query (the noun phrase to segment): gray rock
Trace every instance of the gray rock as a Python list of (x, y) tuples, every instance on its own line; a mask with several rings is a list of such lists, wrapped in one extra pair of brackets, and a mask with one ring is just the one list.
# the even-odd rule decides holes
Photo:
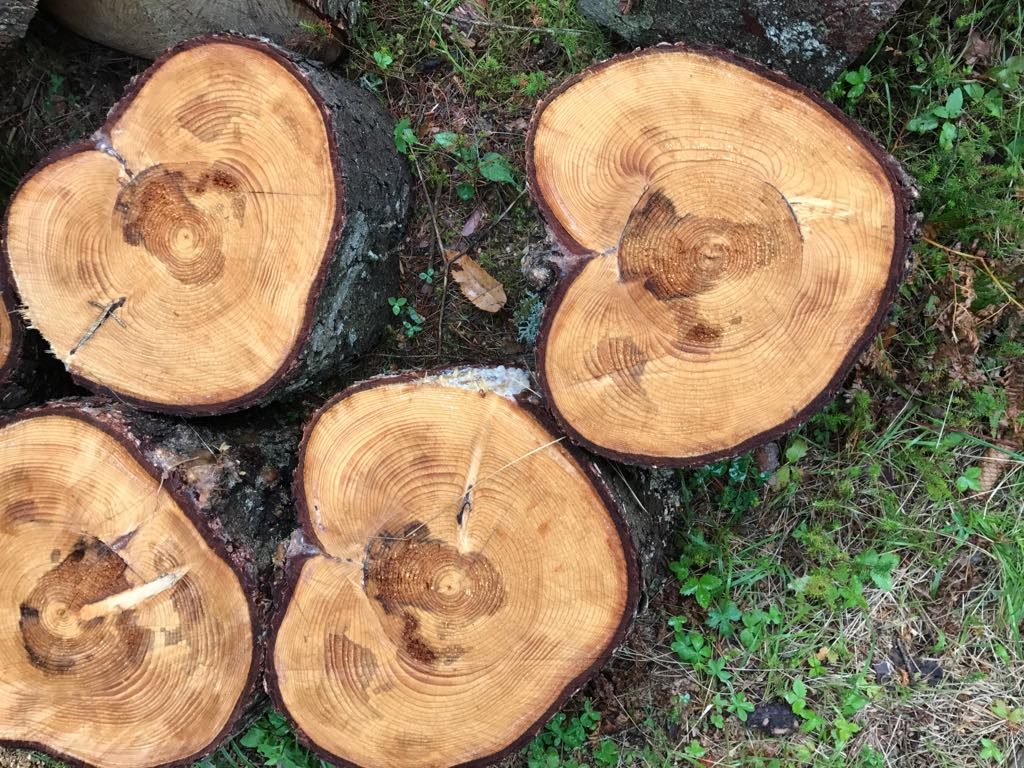
[(579, 7), (584, 15), (636, 46), (646, 46), (661, 42), (692, 42), (718, 46), (733, 50), (789, 75), (798, 81), (821, 90), (826, 89), (842, 71), (864, 51), (904, 0), (825, 0), (819, 3), (808, 0), (722, 0), (713, 4), (696, 0), (579, 0)]

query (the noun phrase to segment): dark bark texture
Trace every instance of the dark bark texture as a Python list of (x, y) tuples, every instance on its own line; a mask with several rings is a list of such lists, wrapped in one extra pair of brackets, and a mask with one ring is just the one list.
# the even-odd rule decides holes
[(28, 26), (36, 11), (36, 0), (0, 0), (0, 52), (17, 42), (24, 36)]
[(861, 54), (900, 6), (904, 0), (826, 0), (820, 3), (809, 0), (724, 0), (712, 3), (695, 0), (579, 0), (579, 8), (586, 16), (615, 33), (631, 45), (646, 46), (662, 42), (682, 42), (701, 43), (724, 47), (748, 56), (805, 84), (824, 91), (845, 68)]
[(118, 434), (125, 435), (149, 462), (193, 502), (208, 528), (224, 542), (232, 563), (258, 589), (257, 602), (262, 604), (269, 596), (269, 586), (277, 548), (295, 527), (291, 496), (291, 480), (299, 438), (299, 428), (282, 421), (269, 412), (224, 417), (191, 423), (178, 418), (146, 414), (119, 403), (96, 398), (79, 401), (78, 408), (96, 422), (111, 425)]
[(265, 37), (291, 49), (327, 62), (335, 61), (343, 52), (346, 4), (343, 0), (193, 0), (46, 0), (39, 0), (43, 9), (77, 34), (112, 48), (151, 60), (157, 58), (168, 48), (186, 39), (201, 35), (228, 31)]
[(669, 538), (676, 529), (681, 510), (680, 485), (676, 472), (672, 470), (646, 469), (615, 464), (605, 461), (596, 461), (599, 470), (611, 486), (627, 524), (637, 557), (640, 581), (640, 606), (641, 612), (663, 586), (667, 575), (665, 559), (669, 546)]
[(398, 294), (399, 270), (396, 248), (403, 236), (410, 206), (411, 181), (405, 161), (398, 155), (393, 142), (393, 120), (369, 92), (328, 72), (317, 62), (292, 58), (325, 101), (334, 125), (344, 188), (344, 225), (316, 307), (311, 333), (300, 354), (297, 367), (281, 392), (287, 395), (310, 391), (318, 381), (339, 373), (359, 355), (369, 350), (379, 339), (391, 316), (386, 298)]

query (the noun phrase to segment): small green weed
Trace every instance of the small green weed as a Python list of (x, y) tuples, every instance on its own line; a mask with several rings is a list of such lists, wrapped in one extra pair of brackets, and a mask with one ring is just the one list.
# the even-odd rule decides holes
[(409, 118), (404, 118), (396, 124), (394, 131), (395, 146), (401, 154), (412, 155), (417, 161), (421, 158), (438, 167), (450, 169), (457, 196), (464, 201), (472, 199), (482, 182), (493, 182), (518, 186), (515, 169), (505, 156), (495, 151), (481, 152), (481, 140), (450, 131), (436, 132), (428, 143), (421, 140), (411, 126)]
[(761, 491), (768, 479), (768, 474), (758, 470), (755, 460), (750, 453), (733, 459), (717, 462), (690, 472), (683, 472), (681, 490), (683, 503), (687, 503), (700, 494), (712, 497), (719, 508), (734, 515), (742, 514), (755, 506), (760, 498)]
[(422, 324), (426, 321), (409, 302), (404, 296), (399, 298), (393, 297), (389, 297), (388, 302), (393, 315), (402, 318), (403, 332), (406, 337), (411, 338), (423, 330)]
[(272, 766), (276, 768), (330, 768), (329, 764), (321, 760), (300, 745), (286, 720), (278, 713), (271, 710), (253, 724), (245, 734), (223, 747), (210, 757), (196, 764), (194, 768), (254, 768), (258, 766)]
[(600, 721), (601, 714), (594, 710), (589, 699), (585, 699), (583, 705), (583, 712), (570, 718), (564, 713), (557, 714), (531, 742), (527, 749), (527, 763), (529, 768), (582, 768), (582, 764), (577, 759), (582, 748), (596, 729)]

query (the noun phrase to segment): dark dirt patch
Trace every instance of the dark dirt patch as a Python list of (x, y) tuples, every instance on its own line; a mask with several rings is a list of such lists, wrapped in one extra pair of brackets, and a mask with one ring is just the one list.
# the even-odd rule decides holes
[(0, 70), (3, 82), (0, 91), (0, 205), (4, 205), (23, 176), (49, 152), (74, 140), (87, 137), (101, 125), (108, 111), (119, 98), (131, 77), (144, 69), (146, 64), (141, 60), (86, 41), (62, 29), (41, 14), (31, 24), (27, 38), (0, 55)]

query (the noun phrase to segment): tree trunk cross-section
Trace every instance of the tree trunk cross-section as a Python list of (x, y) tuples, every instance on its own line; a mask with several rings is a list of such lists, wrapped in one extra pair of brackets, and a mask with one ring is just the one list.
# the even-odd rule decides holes
[(231, 31), (269, 38), (276, 43), (326, 62), (335, 61), (342, 51), (344, 23), (334, 2), (306, 2), (302, 0), (163, 0), (159, 3), (148, 0), (42, 0), (41, 7), (74, 32), (92, 41), (148, 59), (155, 59), (167, 49), (183, 40), (205, 34)]
[(31, 172), (14, 194), (7, 217), (6, 256), (29, 319), (79, 382), (99, 392), (111, 392), (139, 408), (206, 415), (240, 409), (313, 384), (371, 345), (388, 321), (386, 298), (396, 290), (399, 266), (392, 250), (403, 231), (410, 189), (407, 170), (391, 144), (391, 120), (370, 94), (310, 63), (248, 38), (219, 35), (186, 42), (162, 58), (136, 80), (95, 137), (56, 153)]
[(529, 383), (526, 372), (496, 367), (375, 379), (347, 390), (322, 409), (307, 428), (301, 448), (294, 493), (303, 530), (292, 539), (282, 595), (273, 626), (268, 690), (305, 740), (330, 762), (346, 765), (403, 767), (487, 764), (521, 745), (609, 656), (622, 639), (635, 608), (638, 586), (633, 550), (622, 518), (597, 473), (520, 400)]
[(624, 55), (595, 66), (561, 86), (535, 113), (528, 139), (529, 186), (569, 267), (548, 306), (538, 343), (538, 366), (547, 401), (574, 440), (601, 454), (630, 463), (673, 466), (703, 463), (741, 452), (794, 427), (827, 402), (886, 315), (904, 271), (916, 220), (909, 210), (917, 191), (896, 163), (840, 111), (784, 77), (727, 53), (679, 46), (664, 46)]
[(135, 437), (105, 408), (62, 403), (19, 414), (0, 425), (0, 741), (31, 747), (78, 763), (129, 768), (190, 764), (231, 734), (248, 702), (259, 673), (255, 615), (244, 580), (227, 562), (227, 550), (174, 480), (145, 461)]

